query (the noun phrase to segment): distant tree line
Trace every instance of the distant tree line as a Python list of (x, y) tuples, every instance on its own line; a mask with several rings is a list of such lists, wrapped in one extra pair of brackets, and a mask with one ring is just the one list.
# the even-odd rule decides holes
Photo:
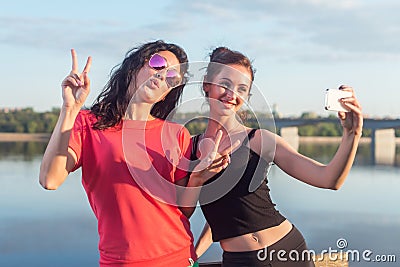
[(36, 112), (31, 108), (22, 108), (24, 109), (4, 110), (0, 111), (0, 132), (17, 133), (51, 133), (53, 130), (57, 121), (59, 114), (60, 109), (52, 109), (51, 111), (43, 112)]
[[(17, 133), (51, 133), (53, 130), (58, 118), (60, 110), (56, 107), (50, 111), (42, 112), (36, 112), (31, 108), (25, 108), (21, 109), (0, 109), (0, 132)], [(336, 123), (319, 123), (311, 125), (307, 125), (298, 127), (298, 132), (300, 136), (342, 136), (342, 128), (338, 119)], [(189, 121), (185, 125), (191, 134), (195, 135), (203, 132), (207, 124), (207, 120), (205, 114), (195, 113), (179, 113), (174, 118)], [(259, 126), (254, 118), (268, 117), (268, 115), (260, 113), (252, 114), (250, 112), (241, 114), (244, 124), (250, 127), (259, 128)], [(311, 112), (305, 112), (299, 117), (305, 119), (315, 119), (321, 117)], [(371, 129), (363, 129), (363, 136), (367, 137), (371, 135)], [(400, 129), (396, 129), (395, 132), (396, 137), (400, 137)], [(332, 118), (336, 118), (336, 115), (331, 115)], [(277, 133), (279, 134), (279, 129), (277, 129)], [(192, 119), (196, 117), (196, 121)], [(274, 129), (270, 129), (271, 131), (275, 131)]]

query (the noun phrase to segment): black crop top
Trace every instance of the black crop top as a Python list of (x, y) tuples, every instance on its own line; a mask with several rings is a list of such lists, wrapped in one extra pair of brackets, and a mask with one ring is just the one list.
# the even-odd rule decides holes
[[(201, 191), (199, 201), (204, 215), (212, 230), (213, 241), (217, 241), (254, 232), (276, 226), (283, 222), (286, 219), (275, 209), (275, 205), (270, 198), (267, 178), (266, 176), (269, 164), (255, 152), (245, 145), (254, 135), (256, 129), (252, 129), (240, 147), (231, 154), (231, 162), (226, 169), (218, 173), (205, 183)], [(199, 136), (194, 136), (193, 143), (192, 158), (196, 158), (197, 145)]]

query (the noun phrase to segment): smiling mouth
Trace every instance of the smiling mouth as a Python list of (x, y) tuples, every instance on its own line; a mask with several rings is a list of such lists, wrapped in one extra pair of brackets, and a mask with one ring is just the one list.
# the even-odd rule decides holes
[(236, 103), (228, 101), (221, 100), (221, 101), (224, 105), (231, 106), (236, 106)]

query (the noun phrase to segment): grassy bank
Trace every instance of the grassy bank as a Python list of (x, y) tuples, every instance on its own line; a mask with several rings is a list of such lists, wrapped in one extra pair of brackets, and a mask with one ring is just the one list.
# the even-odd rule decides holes
[(46, 133), (37, 133), (33, 134), (25, 133), (0, 133), (0, 141), (3, 142), (24, 142), (33, 141), (42, 142), (46, 142), (50, 139), (50, 134)]

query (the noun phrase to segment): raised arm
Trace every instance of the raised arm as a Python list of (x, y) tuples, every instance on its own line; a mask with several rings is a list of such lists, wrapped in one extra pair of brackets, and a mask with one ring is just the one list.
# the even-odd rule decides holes
[[(352, 88), (347, 86), (341, 86), (340, 89), (352, 92), (352, 96), (341, 100), (343, 104), (351, 111), (338, 113), (343, 129), (343, 136), (339, 147), (336, 153), (330, 163), (326, 165), (320, 163), (312, 159), (300, 154), (296, 151), (281, 137), (275, 135), (276, 148), (274, 162), (284, 171), (291, 176), (310, 185), (322, 188), (326, 188), (336, 190), (342, 186), (349, 172), (354, 161), (359, 141), (362, 134), (363, 118), (360, 105), (355, 96)], [(270, 135), (264, 134), (264, 138), (271, 139)]]
[(88, 95), (90, 90), (90, 81), (88, 77), (88, 73), (91, 65), (91, 57), (88, 57), (86, 64), (82, 73), (78, 73), (78, 65), (76, 52), (73, 48), (71, 51), (72, 59), (72, 69), (69, 75), (62, 81), (62, 91), (63, 103), (58, 120), (52, 134), (43, 157), (40, 168), (39, 181), (40, 183), (45, 189), (54, 190), (63, 183), (67, 176), (74, 166), (76, 162), (76, 156), (74, 152), (68, 148), (70, 133), (76, 118)]

